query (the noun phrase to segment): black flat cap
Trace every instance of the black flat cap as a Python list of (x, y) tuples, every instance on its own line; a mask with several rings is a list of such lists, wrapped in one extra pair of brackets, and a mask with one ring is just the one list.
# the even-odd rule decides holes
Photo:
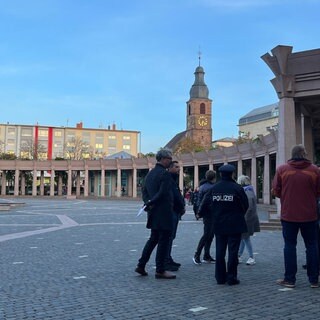
[(229, 164), (225, 164), (227, 165), (224, 165), (219, 168), (219, 172), (226, 173), (231, 173), (235, 171), (236, 170), (235, 166)]

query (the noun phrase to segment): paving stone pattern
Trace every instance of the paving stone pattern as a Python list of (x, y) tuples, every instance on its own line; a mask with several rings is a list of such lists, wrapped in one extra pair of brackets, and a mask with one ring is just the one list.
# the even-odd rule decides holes
[[(310, 289), (306, 273), (300, 266), (305, 263), (305, 253), (301, 238), (299, 237), (297, 285), (295, 289), (285, 290), (274, 282), (283, 276), (283, 244), (281, 231), (262, 231), (253, 237), (253, 246), (257, 263), (255, 266), (239, 265), (239, 277), (241, 284), (237, 286), (217, 285), (214, 278), (214, 264), (193, 265), (192, 258), (198, 241), (202, 233), (203, 226), (201, 220), (196, 222), (190, 206), (179, 226), (173, 250), (173, 258), (182, 264), (175, 280), (154, 279), (155, 268), (153, 255), (147, 267), (150, 276), (142, 277), (133, 272), (149, 232), (145, 227), (145, 216), (135, 217), (142, 202), (119, 200), (53, 200), (43, 199), (23, 199), (25, 206), (14, 208), (0, 214), (0, 250), (1, 256), (0, 269), (1, 273), (0, 294), (0, 320), (38, 319), (88, 320), (101, 319), (111, 320), (116, 319), (172, 319), (176, 320), (199, 319), (317, 319), (319, 312), (320, 289)], [(213, 256), (215, 246), (211, 249)]]

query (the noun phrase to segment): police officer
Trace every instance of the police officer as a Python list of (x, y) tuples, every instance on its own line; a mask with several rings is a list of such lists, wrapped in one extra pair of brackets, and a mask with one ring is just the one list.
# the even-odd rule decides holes
[[(247, 228), (244, 216), (248, 208), (248, 199), (242, 187), (236, 183), (232, 176), (236, 168), (232, 165), (228, 164), (220, 167), (219, 171), (221, 175), (221, 180), (215, 184), (205, 196), (200, 205), (199, 213), (209, 211), (213, 217), (214, 225), (214, 233), (216, 237), (216, 254), (215, 277), (218, 284), (238, 285), (240, 282), (237, 277), (238, 256), (238, 252), (241, 240), (241, 234), (247, 231)], [(228, 250), (228, 258), (227, 265), (225, 258), (227, 248)]]

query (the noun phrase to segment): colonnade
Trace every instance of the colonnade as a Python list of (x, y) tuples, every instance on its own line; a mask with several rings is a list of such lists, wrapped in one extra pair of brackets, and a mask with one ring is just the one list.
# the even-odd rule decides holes
[[(75, 197), (119, 197), (124, 196), (136, 198), (141, 196), (141, 187), (144, 178), (150, 169), (154, 167), (156, 160), (152, 157), (143, 158), (96, 160), (58, 160), (36, 161), (14, 160), (0, 160), (1, 188), (1, 195), (26, 196), (66, 196), (70, 198)], [(183, 154), (174, 156), (174, 160), (178, 160), (180, 165), (179, 186), (182, 191), (189, 184), (194, 189), (199, 186), (199, 181), (204, 178), (205, 171), (209, 169), (218, 171), (219, 166), (230, 162), (237, 167), (237, 175), (245, 174), (251, 177), (253, 186), (260, 196), (260, 201), (267, 204), (271, 202), (270, 184), (275, 168), (275, 163), (277, 143), (276, 134), (270, 134), (253, 143), (247, 143), (227, 148), (220, 148), (203, 152)], [(11, 172), (10, 189), (8, 190), (9, 181), (7, 178), (8, 172)], [(26, 179), (28, 175), (30, 189), (26, 188)]]

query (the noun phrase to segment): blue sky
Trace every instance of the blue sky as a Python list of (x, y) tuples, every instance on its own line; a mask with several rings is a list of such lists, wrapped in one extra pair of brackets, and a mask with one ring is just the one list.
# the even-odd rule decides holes
[(213, 140), (228, 137), (237, 137), (239, 118), (254, 108), (274, 103), (278, 100), (270, 81), (273, 77), (272, 72), (260, 57), (279, 44), (293, 46), (293, 52), (319, 48), (320, 13), (320, 0), (160, 0), (0, 0), (0, 123), (33, 124), (60, 126), (74, 126), (82, 120), (86, 128), (106, 127), (115, 123), (118, 129), (141, 131), (141, 149), (142, 153), (155, 152), (162, 147), (176, 134), (186, 129), (186, 102), (189, 98), (189, 91), (194, 81), (194, 71), (198, 64), (199, 46), (202, 53), (201, 63), (205, 71), (205, 79), (212, 101)]

